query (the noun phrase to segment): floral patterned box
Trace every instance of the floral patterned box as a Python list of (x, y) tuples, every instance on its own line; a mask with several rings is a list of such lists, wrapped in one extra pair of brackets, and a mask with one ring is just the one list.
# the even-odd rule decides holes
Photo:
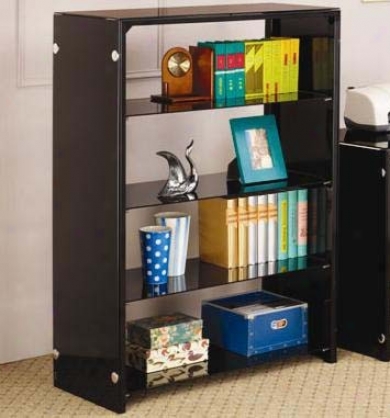
[(203, 361), (195, 363), (151, 373), (144, 373), (138, 372), (139, 379), (138, 384), (142, 387), (151, 388), (163, 385), (177, 382), (204, 376), (208, 375), (208, 361)]
[(132, 344), (128, 344), (127, 349), (127, 360), (128, 364), (138, 370), (148, 373), (150, 373), (204, 361), (208, 360), (209, 339), (202, 339), (197, 341), (191, 341), (157, 349), (146, 349), (137, 345)]
[(166, 347), (190, 341), (199, 341), (202, 337), (202, 319), (196, 318), (180, 313), (174, 313), (170, 315), (162, 315), (140, 319), (127, 323), (127, 339), (128, 343), (140, 346), (146, 348), (154, 349)]

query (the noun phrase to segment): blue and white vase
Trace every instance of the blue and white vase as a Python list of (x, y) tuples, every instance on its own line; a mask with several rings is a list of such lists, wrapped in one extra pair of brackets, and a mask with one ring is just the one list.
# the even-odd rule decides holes
[(181, 276), (185, 274), (188, 247), (190, 224), (190, 215), (182, 212), (162, 212), (154, 215), (156, 224), (162, 226), (171, 227), (172, 232), (168, 270), (168, 276)]
[(154, 226), (146, 226), (139, 229), (142, 259), (143, 273), (144, 281), (148, 284), (166, 284), (168, 281), (168, 266), (172, 232), (170, 227), (152, 225)]

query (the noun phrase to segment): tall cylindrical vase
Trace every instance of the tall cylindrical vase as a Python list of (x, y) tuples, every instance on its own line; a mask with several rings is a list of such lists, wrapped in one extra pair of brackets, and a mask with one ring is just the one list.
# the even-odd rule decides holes
[(190, 222), (190, 215), (182, 212), (162, 212), (154, 215), (155, 219), (157, 225), (166, 226), (170, 227), (172, 231), (168, 268), (168, 276), (181, 276), (185, 274), (188, 246)]

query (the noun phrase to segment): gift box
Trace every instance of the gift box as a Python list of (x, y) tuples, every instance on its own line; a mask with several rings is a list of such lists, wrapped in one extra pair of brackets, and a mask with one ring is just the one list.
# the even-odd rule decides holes
[(127, 341), (131, 344), (150, 349), (154, 349), (171, 346), (176, 344), (185, 343), (189, 341), (199, 341), (202, 337), (202, 320), (180, 313), (174, 313), (170, 315), (162, 315), (144, 318), (133, 321), (127, 323)]
[(265, 291), (241, 294), (215, 300), (206, 301), (202, 302), (203, 333), (205, 337), (209, 338), (211, 343), (228, 350), (246, 356), (250, 356), (275, 350), (307, 343), (307, 303)]
[(161, 371), (150, 373), (142, 373), (138, 371), (136, 376), (133, 376), (133, 380), (136, 380), (137, 387), (142, 387), (151, 388), (163, 385), (177, 382), (208, 375), (208, 361), (203, 361), (192, 364), (184, 365), (184, 366), (167, 369)]
[(202, 339), (197, 341), (191, 341), (156, 349), (147, 349), (138, 345), (128, 344), (127, 349), (127, 360), (128, 364), (138, 370), (148, 373), (150, 373), (208, 360), (209, 339)]

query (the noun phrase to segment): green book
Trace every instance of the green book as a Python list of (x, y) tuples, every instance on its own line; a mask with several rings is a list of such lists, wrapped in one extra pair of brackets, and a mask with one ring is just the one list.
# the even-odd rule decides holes
[(288, 258), (288, 192), (279, 192), (278, 195), (278, 260), (284, 260)]
[(234, 42), (225, 41), (225, 51), (226, 55), (225, 62), (226, 67), (225, 74), (226, 98), (227, 100), (231, 100), (236, 98), (236, 48)]
[(232, 43), (234, 43), (235, 51), (235, 76), (236, 96), (237, 100), (238, 98), (238, 103), (240, 103), (240, 98), (241, 100), (245, 99), (245, 43), (242, 41), (236, 41)]
[(298, 252), (297, 239), (298, 224), (297, 223), (297, 208), (298, 194), (298, 190), (289, 190), (288, 193), (288, 257), (293, 258), (297, 257)]

